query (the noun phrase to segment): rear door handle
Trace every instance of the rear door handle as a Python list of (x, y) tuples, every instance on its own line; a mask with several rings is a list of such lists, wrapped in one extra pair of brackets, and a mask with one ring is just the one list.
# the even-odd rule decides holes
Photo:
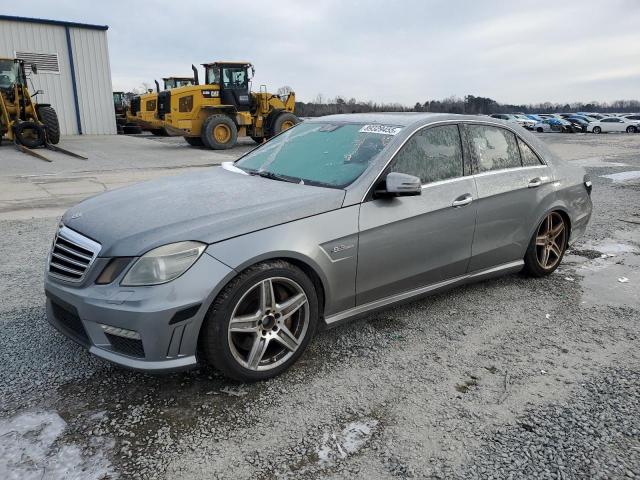
[(528, 188), (535, 188), (541, 186), (543, 182), (543, 178), (539, 177), (537, 177), (532, 179), (531, 179), (528, 184)]
[(473, 200), (473, 198), (471, 194), (466, 194), (457, 198), (452, 202), (452, 206), (455, 207), (461, 207), (470, 204)]

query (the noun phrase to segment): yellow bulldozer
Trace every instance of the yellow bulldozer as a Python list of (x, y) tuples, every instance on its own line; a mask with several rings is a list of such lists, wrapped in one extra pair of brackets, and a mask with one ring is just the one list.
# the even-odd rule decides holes
[(198, 73), (194, 66), (194, 85), (171, 89), (159, 93), (157, 98), (158, 118), (163, 121), (164, 129), (172, 136), (182, 135), (191, 146), (202, 146), (212, 149), (231, 149), (237, 142), (238, 136), (248, 136), (259, 143), (295, 125), (300, 120), (293, 114), (295, 105), (295, 95), (292, 91), (285, 98), (267, 92), (265, 85), (261, 86), (259, 92), (250, 92), (250, 81), (254, 73), (254, 69), (250, 62), (215, 62), (203, 64), (205, 72), (205, 81), (203, 85), (199, 84)]
[[(43, 147), (79, 158), (86, 159), (82, 156), (68, 151), (56, 146), (60, 139), (60, 128), (58, 118), (55, 110), (50, 104), (34, 102), (34, 98), (43, 92), (38, 90), (31, 96), (27, 84), (27, 76), (23, 60), (12, 58), (0, 58), (0, 141), (5, 138), (13, 142), (17, 149), (23, 152), (46, 161), (50, 160), (32, 149)], [(37, 65), (30, 65), (31, 74), (37, 74)]]

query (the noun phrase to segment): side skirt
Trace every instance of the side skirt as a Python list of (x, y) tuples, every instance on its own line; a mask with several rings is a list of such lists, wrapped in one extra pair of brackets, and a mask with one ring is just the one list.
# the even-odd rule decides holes
[(461, 285), (504, 275), (510, 273), (516, 272), (521, 270), (524, 264), (524, 260), (518, 260), (487, 269), (474, 272), (433, 284), (397, 294), (377, 300), (345, 310), (329, 316), (324, 319), (327, 326), (332, 327), (341, 324), (347, 320), (351, 320), (382, 309), (389, 306), (413, 300), (420, 297), (434, 294)]

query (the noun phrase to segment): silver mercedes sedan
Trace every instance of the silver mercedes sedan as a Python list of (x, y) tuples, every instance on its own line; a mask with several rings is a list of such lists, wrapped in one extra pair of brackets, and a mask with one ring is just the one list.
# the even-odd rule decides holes
[(584, 233), (592, 212), (591, 183), (584, 170), (559, 160), (539, 140), (517, 125), (490, 118), (439, 114), (357, 114), (320, 117), (295, 126), (229, 164), (199, 172), (160, 179), (108, 192), (84, 201), (63, 215), (48, 258), (45, 285), (48, 319), (55, 327), (99, 357), (129, 368), (162, 373), (208, 363), (235, 380), (256, 381), (282, 373), (299, 358), (318, 329), (366, 315), (383, 308), (466, 283), (522, 270), (534, 277), (549, 275), (557, 268), (569, 243)]

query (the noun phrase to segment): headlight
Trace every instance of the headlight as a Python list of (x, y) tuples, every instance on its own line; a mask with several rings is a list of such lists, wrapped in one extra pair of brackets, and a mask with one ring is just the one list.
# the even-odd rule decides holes
[(137, 260), (125, 276), (121, 284), (124, 286), (134, 286), (155, 285), (165, 283), (175, 279), (188, 270), (202, 254), (207, 246), (203, 243), (192, 241), (187, 241), (162, 246), (154, 249), (148, 252)]

